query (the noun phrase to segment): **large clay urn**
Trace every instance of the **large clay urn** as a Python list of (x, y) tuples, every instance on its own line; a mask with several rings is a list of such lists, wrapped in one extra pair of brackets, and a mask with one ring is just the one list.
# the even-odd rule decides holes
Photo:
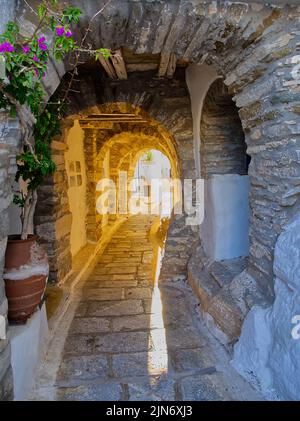
[(8, 241), (5, 258), (4, 278), (6, 295), (8, 300), (8, 319), (11, 324), (25, 324), (40, 304), (45, 290), (49, 269), (47, 256), (44, 250), (37, 242), (37, 236), (31, 235), (25, 240), (21, 240), (19, 236), (9, 236)]

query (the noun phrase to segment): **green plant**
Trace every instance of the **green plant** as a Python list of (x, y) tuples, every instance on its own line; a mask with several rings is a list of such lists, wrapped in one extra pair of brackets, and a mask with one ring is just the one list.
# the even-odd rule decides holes
[[(59, 0), (44, 0), (35, 8), (30, 10), (36, 14), (37, 24), (33, 33), (29, 36), (22, 35), (18, 24), (14, 22), (9, 22), (5, 32), (0, 35), (0, 54), (5, 61), (5, 74), (1, 75), (0, 84), (0, 108), (9, 111), (11, 116), (18, 117), (20, 122), (23, 149), (17, 158), (18, 170), (16, 176), (16, 181), (23, 180), (26, 184), (26, 189), (17, 193), (14, 197), (14, 203), (22, 208), (22, 229), (21, 238), (26, 239), (30, 233), (33, 233), (33, 220), (37, 199), (37, 189), (48, 175), (55, 171), (55, 165), (51, 158), (51, 152), (50, 145), (52, 138), (60, 133), (60, 122), (66, 105), (68, 93), (72, 86), (81, 52), (87, 52), (97, 60), (102, 55), (107, 58), (109, 54), (108, 50), (103, 48), (95, 50), (85, 46), (85, 40), (91, 29), (91, 23), (104, 7), (93, 16), (79, 46), (74, 40), (72, 29), (78, 23), (82, 13), (80, 9), (73, 7), (61, 7)], [(58, 98), (45, 108), (45, 93), (42, 82), (47, 73), (49, 61), (51, 56), (60, 61), (73, 53), (74, 63), (70, 80), (62, 98)], [(52, 34), (47, 39), (44, 33)]]
[(152, 151), (148, 151), (145, 155), (144, 154), (143, 161), (147, 163), (152, 163), (153, 161), (153, 155)]

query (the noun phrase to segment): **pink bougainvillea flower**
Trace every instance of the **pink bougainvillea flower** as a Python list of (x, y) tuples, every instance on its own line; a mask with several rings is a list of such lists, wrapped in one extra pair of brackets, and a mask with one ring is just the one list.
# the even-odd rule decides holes
[(39, 47), (42, 51), (46, 51), (48, 48), (47, 44), (41, 43), (40, 42)]
[(47, 44), (45, 43), (46, 39), (45, 37), (40, 37), (42, 38), (39, 38), (37, 42), (38, 42), (39, 47), (42, 51), (46, 51), (48, 48)]
[(37, 56), (34, 56), (33, 59), (35, 62), (39, 62), (39, 60)]
[(64, 27), (56, 27), (56, 35), (59, 36), (63, 36), (65, 32), (65, 31)]
[(0, 53), (7, 52), (12, 52), (14, 51), (14, 47), (8, 42), (2, 42), (4, 43), (0, 44)]
[(30, 48), (27, 46), (23, 46), (22, 48), (24, 53), (27, 54), (30, 52)]
[(65, 35), (65, 36), (69, 38), (70, 36), (71, 38), (73, 34), (71, 30), (70, 30), (66, 32)]
[(39, 77), (39, 72), (37, 68), (34, 68), (34, 70), (36, 77)]

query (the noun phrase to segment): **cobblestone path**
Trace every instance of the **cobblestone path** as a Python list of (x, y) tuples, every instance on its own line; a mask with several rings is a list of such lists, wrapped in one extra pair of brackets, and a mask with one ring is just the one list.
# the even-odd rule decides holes
[[(153, 248), (148, 236), (152, 219), (142, 216), (135, 216), (128, 220), (114, 236), (89, 278), (80, 287), (80, 293), (72, 314), (66, 315), (65, 319), (71, 318), (68, 332), (64, 332), (63, 321), (55, 339), (63, 343), (61, 358), (56, 370), (54, 369), (56, 356), (51, 354), (51, 345), (48, 358), (40, 371), (37, 385), (31, 399), (72, 400), (256, 400), (260, 397), (230, 366), (228, 355), (221, 345), (208, 333), (199, 316), (196, 302), (188, 286), (184, 283), (164, 284), (156, 287), (152, 279)], [(54, 372), (52, 383), (48, 375)], [(52, 347), (55, 354), (55, 340)]]

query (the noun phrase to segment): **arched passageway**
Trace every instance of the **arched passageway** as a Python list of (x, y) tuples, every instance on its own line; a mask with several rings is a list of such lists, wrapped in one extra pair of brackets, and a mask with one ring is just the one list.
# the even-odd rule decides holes
[(166, 281), (158, 287), (153, 278), (153, 260), (155, 241), (149, 233), (153, 220), (153, 216), (137, 215), (129, 218), (112, 237), (106, 249), (85, 281), (77, 285), (71, 305), (62, 322), (55, 341), (48, 352), (48, 357), (38, 373), (37, 384), (31, 396), (35, 400), (107, 400), (111, 401), (126, 400), (132, 401), (141, 400), (257, 400), (261, 397), (240, 377), (230, 368), (228, 356), (222, 347), (217, 349), (215, 341), (195, 316), (194, 309), (195, 304), (191, 292)]
[[(62, 206), (68, 201), (70, 179), (66, 184), (66, 168), (70, 164), (65, 162), (66, 156), (65, 144), (71, 130), (79, 126), (83, 140), (84, 167), (86, 171), (86, 203), (85, 207), (86, 241), (95, 244), (106, 237), (105, 230), (117, 225), (127, 212), (119, 209), (116, 202), (116, 211), (104, 216), (99, 214), (96, 203), (103, 192), (96, 187), (101, 179), (109, 177), (116, 187), (116, 197), (118, 202), (120, 176), (126, 172), (127, 182), (132, 178), (137, 157), (146, 150), (155, 149), (164, 154), (170, 161), (172, 180), (195, 179), (195, 169), (191, 133), (192, 121), (189, 105), (189, 96), (185, 81), (184, 68), (179, 68), (172, 80), (157, 79), (154, 71), (132, 74), (132, 80), (117, 82), (107, 80), (107, 92), (103, 92), (103, 100), (111, 99), (116, 102), (94, 103), (97, 98), (97, 84), (102, 82), (103, 74), (99, 73), (98, 67), (81, 66), (79, 75), (82, 79), (83, 93), (80, 99), (74, 93), (69, 109), (70, 115), (64, 120), (64, 132), (62, 137), (53, 142), (54, 156), (60, 164), (56, 175), (40, 190), (36, 216), (37, 232), (44, 241), (50, 256), (52, 281), (62, 281), (70, 273), (71, 265), (70, 240), (70, 228), (72, 220), (68, 206)], [(193, 245), (197, 240), (197, 233), (185, 224), (185, 214), (174, 215), (173, 224), (183, 230), (179, 238), (175, 231), (169, 233), (164, 262), (162, 277), (185, 277), (188, 261), (193, 249)], [(183, 200), (176, 182), (173, 187), (175, 204)], [(52, 208), (45, 209), (45, 197)], [(161, 101), (161, 91), (164, 90), (164, 97)], [(130, 102), (119, 102), (125, 99)], [(185, 246), (181, 245), (186, 238)]]
[[(299, 214), (299, 173), (298, 132), (299, 96), (296, 90), (299, 82), (297, 67), (299, 59), (295, 53), (299, 40), (299, 11), (292, 1), (286, 6), (261, 5), (236, 2), (196, 2), (180, 0), (169, 3), (128, 0), (116, 0), (111, 3), (97, 21), (88, 41), (96, 48), (105, 46), (120, 51), (128, 70), (127, 79), (110, 78), (100, 64), (87, 62), (78, 69), (79, 94), (73, 93), (70, 97), (69, 117), (63, 123), (64, 134), (52, 142), (53, 156), (58, 169), (39, 191), (39, 203), (36, 216), (36, 230), (47, 247), (51, 266), (51, 281), (64, 281), (72, 272), (72, 256), (87, 239), (91, 248), (106, 238), (104, 230), (113, 224), (117, 230), (118, 213), (108, 221), (95, 212), (95, 193), (99, 175), (107, 170), (109, 158), (106, 154), (97, 166), (97, 158), (114, 137), (111, 159), (118, 161), (114, 171), (128, 166), (130, 148), (120, 140), (130, 132), (134, 144), (151, 137), (149, 148), (160, 148), (152, 139), (158, 139), (165, 146), (164, 152), (176, 166), (180, 179), (200, 176), (199, 144), (205, 147), (205, 107), (201, 126), (201, 114), (204, 98), (197, 93), (208, 91), (211, 80), (206, 73), (208, 66), (214, 79), (221, 76), (237, 107), (251, 161), (249, 168), (249, 258), (242, 274), (228, 283), (227, 268), (223, 266), (220, 277), (220, 265), (214, 265), (213, 276), (218, 285), (209, 300), (203, 295), (202, 311), (214, 314), (213, 320), (232, 343), (239, 337), (242, 321), (255, 304), (271, 305), (274, 298), (274, 251), (277, 239), (287, 224)], [(200, 248), (195, 248), (199, 241), (198, 227), (185, 226), (185, 217), (175, 215), (170, 225), (161, 277), (163, 281), (186, 279), (189, 260), (189, 279), (200, 296), (197, 273), (203, 269), (198, 252), (204, 242), (200, 232)], [(11, 178), (14, 173), (19, 134), (15, 123), (5, 117), (4, 149), (2, 154), (4, 181), (3, 197), (4, 221), (7, 221)], [(68, 185), (75, 182), (82, 195), (86, 195), (86, 206), (80, 214), (86, 214), (86, 240), (82, 234), (79, 246), (71, 248), (72, 213), (70, 209)], [(66, 168), (66, 160), (74, 160), (68, 155), (66, 138), (76, 119), (84, 134), (83, 145), (84, 165)], [(49, 73), (44, 82), (49, 99), (57, 89), (62, 89), (68, 78), (69, 61), (60, 65), (51, 60)], [(117, 113), (130, 115), (134, 118), (145, 119), (145, 123), (120, 122), (114, 123), (94, 120), (88, 116)], [(18, 18), (24, 30), (30, 29), (35, 18), (21, 1), (18, 10)], [(80, 32), (99, 6), (99, 1), (90, 3), (81, 22)], [(3, 384), (9, 383), (11, 376), (9, 357), (3, 367)], [(1, 252), (5, 252), (7, 229), (1, 230)], [(227, 162), (232, 170), (232, 156), (238, 157), (243, 148), (234, 147), (234, 153)], [(6, 296), (1, 291), (0, 302), (6, 318)], [(185, 82), (185, 70), (188, 74), (191, 69), (190, 93)], [(245, 176), (242, 161), (238, 159), (235, 163), (239, 162), (238, 175)], [(206, 283), (204, 293), (213, 285), (212, 280), (202, 277)], [(204, 166), (209, 164), (208, 155), (203, 154)], [(86, 180), (82, 177), (81, 171), (85, 166)], [(289, 323), (286, 318), (284, 329), (289, 330)], [(231, 294), (237, 301), (233, 303), (228, 299)], [(277, 332), (282, 330), (278, 321)], [(286, 397), (291, 395), (287, 386)]]
[[(185, 224), (186, 214), (173, 215), (167, 234), (165, 224), (156, 224), (161, 215), (131, 215), (128, 205), (132, 191), (127, 197), (125, 209), (120, 200), (125, 190), (119, 175), (126, 175), (127, 189), (134, 178), (137, 162), (148, 150), (156, 150), (168, 159), (171, 180), (193, 179), (196, 171), (193, 156), (193, 144), (190, 139), (192, 120), (188, 106), (189, 100), (183, 71), (179, 69), (170, 82), (154, 78), (154, 72), (136, 76), (128, 87), (114, 82), (114, 94), (117, 98), (138, 97), (136, 101), (145, 107), (118, 101), (84, 107), (81, 99), (80, 109), (76, 111), (76, 94), (73, 99), (71, 114), (65, 121), (66, 132), (60, 142), (64, 143), (74, 131), (74, 125), (83, 137), (82, 149), (85, 161), (79, 166), (86, 169), (86, 238), (89, 246), (94, 243), (96, 247), (104, 239), (108, 240), (98, 253), (97, 264), (85, 282), (80, 281), (75, 288), (77, 292), (67, 326), (61, 334), (61, 356), (55, 363), (57, 374), (53, 383), (48, 383), (53, 399), (101, 399), (113, 397), (117, 399), (142, 399), (146, 397), (166, 399), (217, 399), (219, 395), (232, 400), (236, 392), (232, 387), (228, 393), (229, 382), (216, 368), (218, 357), (213, 355), (211, 360), (207, 360), (213, 340), (206, 331), (197, 332), (197, 323), (192, 313), (194, 303), (181, 282), (173, 285), (172, 281), (181, 281), (186, 278), (188, 261), (198, 240), (198, 230)], [(67, 184), (53, 182), (53, 196), (58, 190), (65, 196), (70, 194), (70, 178)], [(232, 374), (243, 390), (255, 395), (241, 379)], [(181, 200), (181, 191), (176, 190), (176, 183), (173, 189), (174, 205)], [(49, 222), (43, 218), (36, 226), (41, 234), (45, 225), (49, 228)], [(55, 152), (64, 160), (68, 159), (69, 151), (60, 146), (61, 152)], [(88, 83), (85, 91), (89, 102), (93, 92), (93, 86)], [(156, 265), (163, 253), (159, 287), (157, 281), (159, 270)], [(114, 211), (103, 214), (99, 213), (99, 204)], [(191, 387), (188, 380), (183, 379), (181, 372), (195, 378)], [(65, 168), (69, 168), (71, 163), (64, 161), (61, 180), (65, 180)], [(34, 391), (41, 397), (45, 384), (42, 380), (42, 386)], [(83, 84), (90, 79), (82, 68)], [(164, 125), (152, 116), (164, 116)], [(221, 379), (218, 387), (214, 379), (214, 374)], [(203, 358), (205, 362), (202, 373), (199, 365)], [(105, 179), (109, 179), (109, 185), (100, 184)], [(163, 102), (161, 98), (162, 86), (165, 92)], [(63, 275), (58, 271), (53, 275), (59, 278)], [(208, 390), (202, 396), (199, 391), (204, 388)], [(113, 182), (112, 195), (107, 192)], [(60, 258), (60, 254), (54, 260), (55, 265)], [(52, 211), (57, 212), (61, 202)], [(75, 171), (77, 159), (73, 158)], [(42, 207), (38, 207), (37, 222), (40, 211)], [(89, 386), (83, 385), (88, 378)], [(68, 232), (64, 240), (69, 241)], [(64, 268), (60, 262), (58, 269)], [(166, 130), (169, 124), (172, 131)], [(135, 91), (131, 86), (135, 82)]]

